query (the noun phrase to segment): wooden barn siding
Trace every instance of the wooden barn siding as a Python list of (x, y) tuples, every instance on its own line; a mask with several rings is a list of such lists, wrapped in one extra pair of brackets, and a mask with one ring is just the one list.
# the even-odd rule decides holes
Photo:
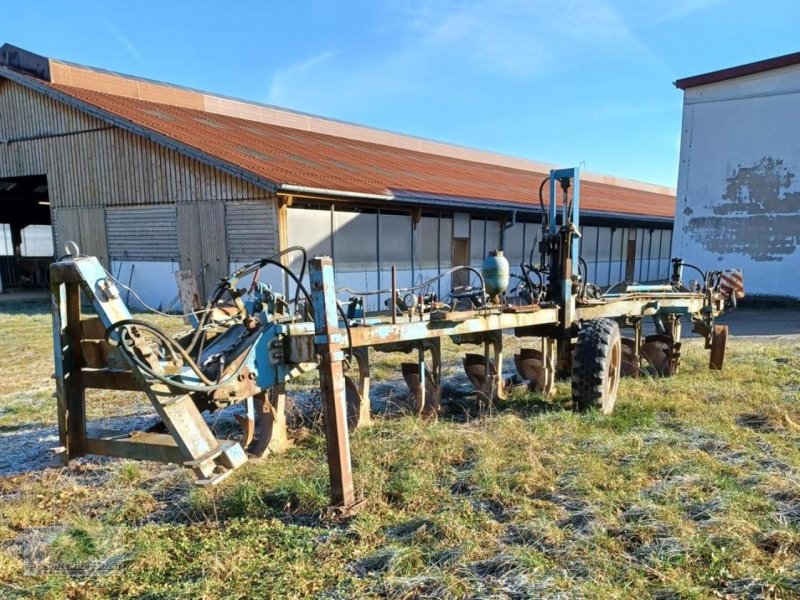
[(59, 225), (55, 230), (55, 253), (57, 257), (66, 253), (65, 244), (69, 241), (75, 241), (79, 246), (81, 253), (96, 256), (104, 266), (109, 267), (109, 259), (104, 210), (102, 207), (91, 207), (83, 209), (71, 208), (56, 209), (54, 213)]
[(229, 273), (229, 267), (227, 251), (227, 237), (225, 229), (225, 206), (223, 202), (214, 201), (199, 203), (183, 203), (177, 205), (178, 233), (178, 240), (181, 258), (180, 263), (181, 269), (190, 269), (196, 273), (201, 273), (198, 277), (198, 285), (205, 290), (206, 295), (210, 294), (215, 284)]
[[(47, 174), (56, 242), (63, 249), (63, 241), (74, 239), (84, 252), (96, 254), (108, 260), (104, 208), (178, 203), (177, 220), (181, 267), (197, 271), (210, 264), (205, 280), (211, 283), (227, 273), (228, 263), (225, 205), (228, 201), (249, 200), (268, 203), (274, 217), (275, 198), (265, 190), (131, 133), (122, 130), (15, 83), (0, 78), (0, 139), (13, 140), (0, 146), (0, 178)], [(278, 235), (273, 235), (263, 249), (271, 253), (277, 250)], [(15, 137), (60, 136), (14, 142)], [(88, 208), (95, 209), (79, 217)]]

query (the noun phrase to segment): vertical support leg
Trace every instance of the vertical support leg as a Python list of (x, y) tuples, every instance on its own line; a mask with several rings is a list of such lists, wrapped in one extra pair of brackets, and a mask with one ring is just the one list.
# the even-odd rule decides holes
[(419, 342), (418, 349), (419, 385), (417, 394), (418, 396), (418, 403), (423, 411), (426, 404), (426, 375), (425, 352), (425, 347), (423, 342)]
[(542, 355), (543, 377), (542, 394), (548, 397), (555, 396), (556, 357), (556, 340), (545, 336), (542, 340)]
[[(494, 379), (492, 372), (491, 349), (492, 345), (489, 339), (485, 337), (484, 346), (484, 381), (483, 392), (489, 416), (493, 413), (494, 405), (494, 388), (493, 390)], [(477, 397), (480, 399), (480, 392)]]
[(359, 392), (361, 397), (359, 423), (359, 427), (367, 426), (371, 424), (370, 384), (371, 383), (370, 374), (369, 349), (368, 347), (354, 349), (354, 353), (358, 366), (360, 379), (359, 382)]
[(67, 320), (66, 303), (66, 285), (53, 279), (51, 283), (51, 292), (53, 331), (53, 340), (55, 375), (58, 425), (59, 435), (60, 455), (63, 463), (67, 464), (69, 460), (70, 442), (68, 424), (67, 395), (67, 385), (65, 373), (65, 354), (69, 349), (64, 347), (68, 343), (65, 329)]
[(77, 282), (64, 283), (55, 281), (52, 285), (54, 336), (54, 353), (56, 376), (56, 394), (57, 398), (60, 442), (64, 450), (63, 458), (65, 462), (85, 454), (86, 427), (85, 392), (81, 381), (81, 367), (82, 357), (80, 343), (82, 334), (80, 296), (80, 289)]
[(331, 257), (316, 257), (310, 261), (309, 272), (314, 313), (316, 350), (320, 358), (319, 368), (325, 426), (328, 463), (331, 486), (331, 502), (335, 507), (350, 508), (355, 502), (348, 432), (345, 386), (342, 362), (341, 339), (336, 303), (333, 263)]
[(555, 348), (557, 371), (557, 376), (563, 378), (567, 378), (571, 377), (572, 361), (572, 357), (571, 338), (568, 332), (565, 336), (558, 340)]
[(634, 331), (635, 353), (637, 357), (640, 357), (642, 348), (643, 340), (642, 330), (643, 328), (641, 319), (638, 319), (635, 324)]
[(85, 391), (81, 382), (82, 354), (80, 342), (82, 336), (80, 288), (78, 282), (66, 283), (66, 312), (67, 318), (66, 327), (67, 341), (69, 350), (68, 357), (69, 370), (65, 371), (66, 381), (66, 403), (68, 414), (67, 425), (72, 444), (69, 449), (71, 459), (85, 454), (86, 420)]
[(266, 421), (262, 427), (262, 432), (269, 430), (270, 434), (268, 437), (269, 441), (266, 450), (272, 453), (279, 453), (284, 451), (289, 447), (290, 443), (287, 432), (286, 415), (285, 409), (286, 405), (286, 391), (284, 383), (273, 387), (269, 395), (264, 394), (263, 401), (268, 402), (270, 406), (268, 410), (264, 410), (263, 417)]
[(494, 351), (495, 373), (496, 394), (497, 400), (504, 400), (507, 396), (505, 388), (505, 383), (503, 375), (503, 344), (502, 331), (497, 331), (492, 342)]

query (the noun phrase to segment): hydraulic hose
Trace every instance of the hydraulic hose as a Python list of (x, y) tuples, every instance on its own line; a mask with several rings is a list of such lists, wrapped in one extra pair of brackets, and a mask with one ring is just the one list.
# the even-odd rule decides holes
[(549, 176), (548, 178), (543, 179), (539, 186), (538, 195), (539, 200), (542, 212), (542, 222), (545, 227), (545, 229), (549, 229), (549, 215), (545, 204), (543, 195), (544, 187), (550, 180)]
[[(133, 325), (140, 326), (148, 329), (163, 341), (178, 349), (193, 371), (205, 385), (194, 385), (186, 384), (165, 376), (152, 370), (150, 366), (139, 359), (124, 343), (124, 338), (128, 335), (127, 330), (123, 329), (120, 335), (120, 348), (146, 375), (170, 386), (189, 392), (209, 392), (224, 388), (237, 378), (247, 363), (255, 348), (259, 339), (263, 332), (256, 336), (239, 365), (233, 373), (223, 381), (212, 382), (202, 373), (197, 365), (179, 345), (158, 328), (144, 321), (129, 319), (112, 324), (107, 330), (105, 335), (107, 342), (114, 330)], [(271, 322), (267, 327), (272, 326)]]

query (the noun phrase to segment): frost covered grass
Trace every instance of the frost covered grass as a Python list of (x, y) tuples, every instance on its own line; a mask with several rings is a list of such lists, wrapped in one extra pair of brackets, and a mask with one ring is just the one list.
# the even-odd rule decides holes
[[(569, 407), (569, 385), (561, 384), (553, 401), (517, 392), (491, 416), (479, 416), (463, 396), (434, 423), (406, 415), (377, 416), (373, 425), (354, 434), (352, 448), (357, 489), (367, 500), (361, 512), (347, 520), (332, 519), (325, 510), (329, 490), (322, 432), (317, 428), (297, 429), (295, 446), (285, 454), (251, 462), (217, 489), (197, 489), (181, 468), (120, 460), (85, 458), (65, 467), (47, 467), (35, 461), (20, 473), (0, 478), (0, 596), (49, 598), (160, 597), (210, 598), (273, 597), (375, 598), (550, 597), (624, 598), (797, 597), (800, 587), (800, 342), (760, 342), (732, 339), (724, 372), (707, 371), (707, 355), (698, 342), (686, 342), (682, 374), (670, 379), (623, 380), (616, 410), (611, 416), (574, 414)], [(5, 461), (13, 460), (22, 436), (40, 436), (55, 425), (49, 315), (44, 304), (1, 309), (0, 436)], [(148, 405), (131, 393), (92, 394), (88, 410), (91, 419), (145, 412)], [(448, 395), (457, 396), (462, 388), (458, 352), (448, 344), (444, 349)], [(401, 382), (397, 356), (376, 354), (376, 378)]]

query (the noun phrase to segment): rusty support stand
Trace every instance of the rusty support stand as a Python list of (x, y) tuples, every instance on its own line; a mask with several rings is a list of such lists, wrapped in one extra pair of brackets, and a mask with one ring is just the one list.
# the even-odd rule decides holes
[(315, 257), (310, 262), (309, 273), (315, 325), (315, 348), (320, 360), (319, 368), (325, 426), (327, 452), (331, 489), (331, 505), (347, 510), (355, 504), (355, 496), (353, 483), (348, 432), (345, 385), (342, 361), (344, 357), (341, 347), (341, 334), (339, 328), (334, 279), (333, 263), (331, 257)]

